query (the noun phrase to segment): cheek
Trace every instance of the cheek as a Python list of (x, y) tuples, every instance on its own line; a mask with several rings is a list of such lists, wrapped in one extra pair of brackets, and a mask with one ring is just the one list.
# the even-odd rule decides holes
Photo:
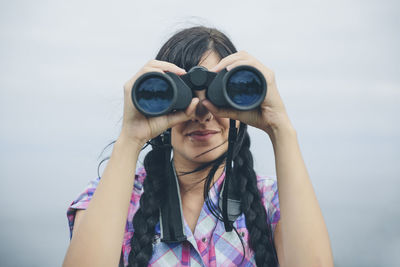
[(177, 131), (176, 127), (173, 127), (171, 130), (171, 144), (173, 147), (177, 147), (175, 146), (180, 143), (182, 138), (180, 138), (182, 137), (178, 135), (179, 131)]
[[(229, 130), (230, 119), (228, 118), (214, 118), (217, 120), (218, 124), (222, 126), (224, 130), (224, 135), (228, 136)], [(239, 127), (240, 122), (238, 121), (236, 121), (236, 127)]]
[(171, 144), (174, 148), (179, 150), (182, 148), (183, 148), (185, 141), (186, 143), (185, 137), (183, 133), (184, 129), (185, 129), (185, 125), (180, 124), (171, 128)]

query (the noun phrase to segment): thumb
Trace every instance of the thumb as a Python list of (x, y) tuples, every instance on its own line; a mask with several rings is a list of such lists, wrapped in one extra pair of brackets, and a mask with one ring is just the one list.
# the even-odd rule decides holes
[(215, 116), (223, 118), (228, 118), (236, 120), (239, 120), (239, 115), (240, 115), (239, 111), (235, 109), (221, 108), (217, 107), (210, 102), (210, 101), (206, 99), (202, 101), (202, 104)]
[(182, 122), (192, 119), (195, 115), (196, 107), (199, 102), (199, 99), (197, 98), (192, 98), (191, 102), (185, 111), (180, 111), (172, 113), (169, 113), (167, 116), (167, 121), (168, 127), (166, 128), (170, 128)]

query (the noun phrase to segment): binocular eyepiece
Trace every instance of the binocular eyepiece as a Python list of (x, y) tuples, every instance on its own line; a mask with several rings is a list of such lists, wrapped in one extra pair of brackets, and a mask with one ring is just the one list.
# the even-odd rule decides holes
[(267, 87), (266, 81), (262, 73), (252, 66), (242, 65), (228, 71), (224, 69), (217, 73), (208, 71), (207, 69), (201, 66), (196, 66), (190, 69), (186, 75), (179, 76), (171, 72), (162, 73), (158, 72), (153, 72), (145, 73), (136, 80), (132, 88), (131, 98), (136, 108), (143, 114), (147, 116), (158, 116), (163, 115), (175, 110), (185, 110), (195, 95), (193, 90), (206, 90), (206, 96), (215, 106), (222, 107), (228, 107), (240, 110), (250, 110), (259, 106), (263, 101), (266, 95)]

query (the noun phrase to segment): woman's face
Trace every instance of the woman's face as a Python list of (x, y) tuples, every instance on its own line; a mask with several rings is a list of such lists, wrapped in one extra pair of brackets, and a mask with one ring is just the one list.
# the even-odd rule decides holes
[[(205, 98), (205, 90), (197, 91), (196, 89), (195, 93), (200, 100), (197, 106), (194, 119), (178, 124), (171, 129), (171, 141), (174, 153), (174, 162), (180, 166), (190, 169), (200, 164), (214, 160), (221, 155), (227, 150), (228, 146), (229, 119), (215, 117), (203, 106), (201, 101)], [(218, 54), (212, 51), (207, 51), (198, 65), (210, 69), (215, 66), (221, 60)]]

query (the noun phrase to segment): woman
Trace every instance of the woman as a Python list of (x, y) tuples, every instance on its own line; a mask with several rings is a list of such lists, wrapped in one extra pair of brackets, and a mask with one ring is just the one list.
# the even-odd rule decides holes
[[(68, 211), (72, 239), (62, 266), (117, 266), (119, 261), (121, 266), (177, 266), (181, 265), (206, 266), (278, 266), (301, 266), (333, 266), (328, 233), (299, 149), (295, 130), (291, 124), (277, 89), (273, 72), (245, 51), (237, 52), (230, 40), (218, 30), (204, 27), (193, 27), (179, 32), (172, 36), (160, 50), (155, 60), (151, 60), (132, 78), (124, 85), (124, 109), (122, 129), (102, 177), (91, 183), (83, 194), (73, 203)], [(205, 90), (198, 91), (186, 110), (149, 118), (138, 112), (131, 102), (131, 90), (136, 79), (146, 72), (172, 72), (182, 76), (195, 65), (202, 66), (213, 72), (218, 72), (225, 68), (229, 70), (240, 65), (250, 65), (261, 71), (267, 81), (267, 96), (257, 110), (241, 111), (217, 108), (205, 96)], [(235, 189), (239, 197), (239, 215), (229, 221), (221, 215), (219, 203), (225, 179), (224, 173), (228, 146), (229, 119), (237, 120), (237, 126), (241, 121), (234, 159)], [(276, 164), (277, 180), (255, 176), (246, 125), (256, 127), (266, 132), (273, 145)], [(166, 167), (169, 162), (171, 147), (173, 152), (172, 168), (178, 185), (178, 206), (166, 205), (173, 194), (173, 189), (167, 181), (168, 171)], [(133, 177), (139, 152), (150, 138), (154, 149), (146, 155), (143, 168)]]

